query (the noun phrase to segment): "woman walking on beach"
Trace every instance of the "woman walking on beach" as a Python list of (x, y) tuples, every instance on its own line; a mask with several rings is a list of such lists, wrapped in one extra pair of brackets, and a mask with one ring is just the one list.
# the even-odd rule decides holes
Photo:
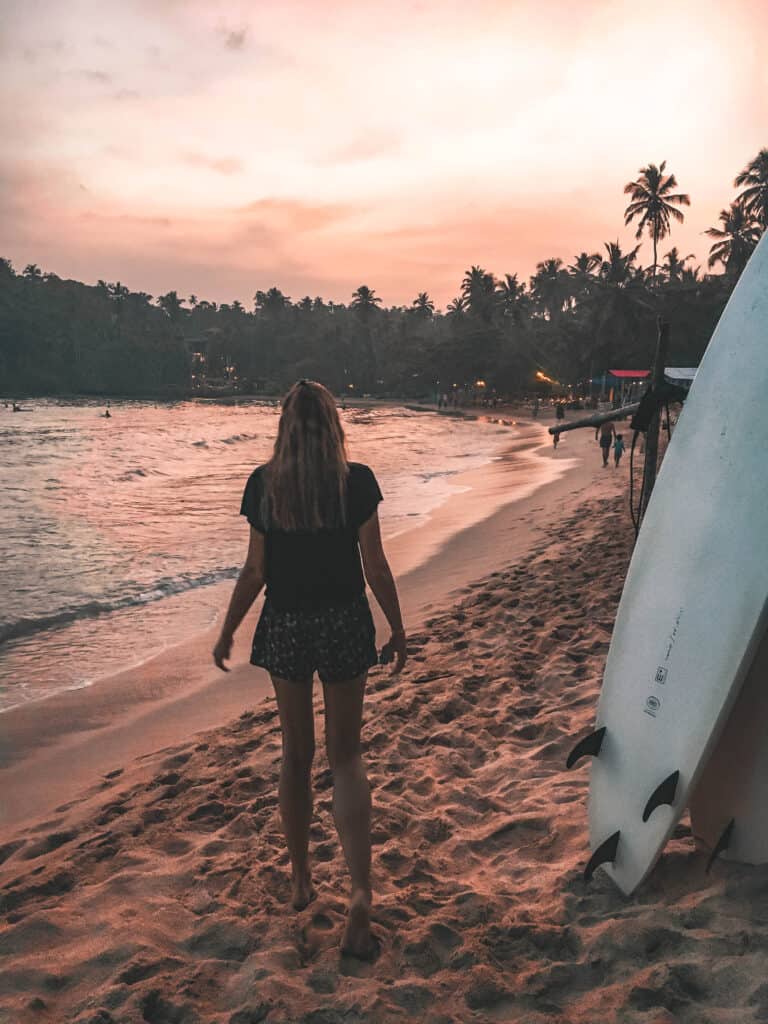
[(293, 907), (301, 910), (315, 897), (308, 857), (309, 832), (313, 808), (311, 769), (315, 749), (312, 680), (316, 670), (323, 685), (327, 754), (334, 784), (332, 811), (351, 878), (351, 901), (341, 952), (368, 960), (375, 953), (370, 928), (371, 888), (370, 789), (359, 746), (367, 669), (378, 663), (374, 626), (365, 591), (366, 579), (391, 627), (391, 636), (382, 652), (382, 661), (394, 660), (393, 671), (400, 672), (406, 660), (406, 642), (395, 584), (381, 542), (377, 508), (382, 496), (374, 474), (366, 465), (347, 461), (343, 430), (332, 395), (319, 383), (299, 380), (284, 398), (272, 459), (254, 470), (246, 485), (240, 509), (251, 525), (248, 555), (234, 590), (222, 631), (213, 653), (216, 665), (225, 671), (235, 631), (265, 583), (265, 601), (253, 640), (250, 662), (269, 670), (277, 699), (282, 735), (282, 758), (279, 787), (280, 812), (292, 865)]

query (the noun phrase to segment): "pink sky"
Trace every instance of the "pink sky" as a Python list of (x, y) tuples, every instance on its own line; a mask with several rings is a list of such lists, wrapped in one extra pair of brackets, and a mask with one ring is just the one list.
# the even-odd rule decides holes
[(733, 177), (768, 141), (768, 5), (762, 0), (684, 0), (676, 5), (615, 0), (428, 2), (196, 2), (189, 0), (123, 0), (119, 5), (86, 0), (5, 0), (0, 48), (0, 252), (22, 270), (26, 262), (92, 284), (100, 277), (157, 295), (172, 288), (220, 302), (238, 299), (250, 308), (254, 291), (276, 285), (296, 300), (307, 293), (345, 302), (361, 282), (375, 289), (387, 305), (408, 303), (423, 289), (442, 307), (457, 293), (464, 270), (475, 263), (497, 274), (531, 275), (538, 261), (557, 255), (568, 265), (581, 250), (599, 251), (608, 239), (634, 246), (634, 229), (623, 227), (624, 187), (644, 163), (666, 161), (691, 201), (685, 224), (660, 244), (705, 261), (710, 243), (702, 234), (734, 196)]

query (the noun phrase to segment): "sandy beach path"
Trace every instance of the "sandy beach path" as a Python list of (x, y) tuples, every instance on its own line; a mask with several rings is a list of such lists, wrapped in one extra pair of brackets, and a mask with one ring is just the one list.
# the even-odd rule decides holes
[(84, 1024), (351, 1024), (418, 1020), (434, 1024), (501, 1021), (533, 1023), (738, 1024), (768, 1019), (765, 951), (768, 947), (768, 871), (719, 863), (708, 877), (684, 819), (649, 881), (629, 900), (601, 872), (585, 886), (587, 772), (563, 770), (573, 737), (589, 729), (632, 540), (623, 487), (606, 476), (589, 502), (549, 509), (550, 525), (524, 559), (498, 562), (425, 620), (410, 641), (411, 660), (401, 678), (373, 670), (365, 710), (364, 747), (373, 794), (374, 926), (381, 954), (369, 965), (339, 955), (348, 885), (331, 815), (331, 780), (325, 757), (319, 693), (311, 852), (318, 899), (299, 914), (289, 908), (289, 877), (275, 797), (281, 745), (276, 710), (269, 699), (226, 724), (117, 768), (56, 813), (19, 831), (0, 848), (0, 982), (2, 1024), (50, 1021)]

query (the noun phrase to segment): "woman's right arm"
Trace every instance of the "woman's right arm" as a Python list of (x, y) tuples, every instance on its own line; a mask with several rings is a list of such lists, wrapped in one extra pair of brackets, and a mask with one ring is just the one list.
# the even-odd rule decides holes
[(358, 535), (365, 577), (391, 628), (391, 637), (388, 644), (395, 656), (394, 673), (401, 672), (406, 660), (406, 641), (396, 587), (382, 544), (377, 510), (359, 529)]
[(224, 663), (230, 656), (234, 634), (264, 585), (264, 534), (251, 525), (249, 547), (245, 563), (241, 570), (232, 595), (219, 638), (213, 652), (214, 663), (224, 671), (229, 671)]

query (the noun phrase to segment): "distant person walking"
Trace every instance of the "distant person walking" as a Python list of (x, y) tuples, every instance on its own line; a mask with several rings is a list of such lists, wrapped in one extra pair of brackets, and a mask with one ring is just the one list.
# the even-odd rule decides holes
[(625, 445), (622, 434), (616, 434), (613, 446), (614, 456), (614, 463), (615, 467), (618, 467), (623, 453), (625, 450)]
[(564, 419), (565, 413), (565, 404), (562, 402), (558, 402), (555, 409), (556, 419), (559, 421)]
[(366, 960), (375, 956), (375, 941), (371, 933), (371, 795), (359, 744), (367, 670), (378, 662), (375, 629), (364, 587), (367, 580), (392, 630), (382, 651), (381, 662), (394, 661), (393, 672), (400, 672), (406, 660), (406, 642), (396, 588), (381, 542), (377, 506), (383, 495), (369, 466), (347, 460), (344, 433), (332, 395), (319, 383), (301, 380), (291, 388), (284, 399), (272, 458), (249, 475), (240, 509), (251, 525), (249, 551), (237, 581), (213, 657), (217, 666), (225, 671), (235, 631), (265, 583), (266, 599), (254, 635), (250, 662), (268, 670), (276, 693), (282, 736), (282, 758), (279, 786), (280, 813), (292, 866), (292, 906), (302, 910), (315, 896), (307, 854), (313, 806), (311, 770), (315, 750), (312, 681), (317, 670), (324, 692), (327, 755), (334, 782), (332, 810), (351, 878), (351, 899), (341, 952)]
[(607, 467), (610, 450), (615, 436), (615, 429), (612, 420), (599, 425), (596, 429), (595, 439), (599, 439), (603, 460), (603, 467)]

